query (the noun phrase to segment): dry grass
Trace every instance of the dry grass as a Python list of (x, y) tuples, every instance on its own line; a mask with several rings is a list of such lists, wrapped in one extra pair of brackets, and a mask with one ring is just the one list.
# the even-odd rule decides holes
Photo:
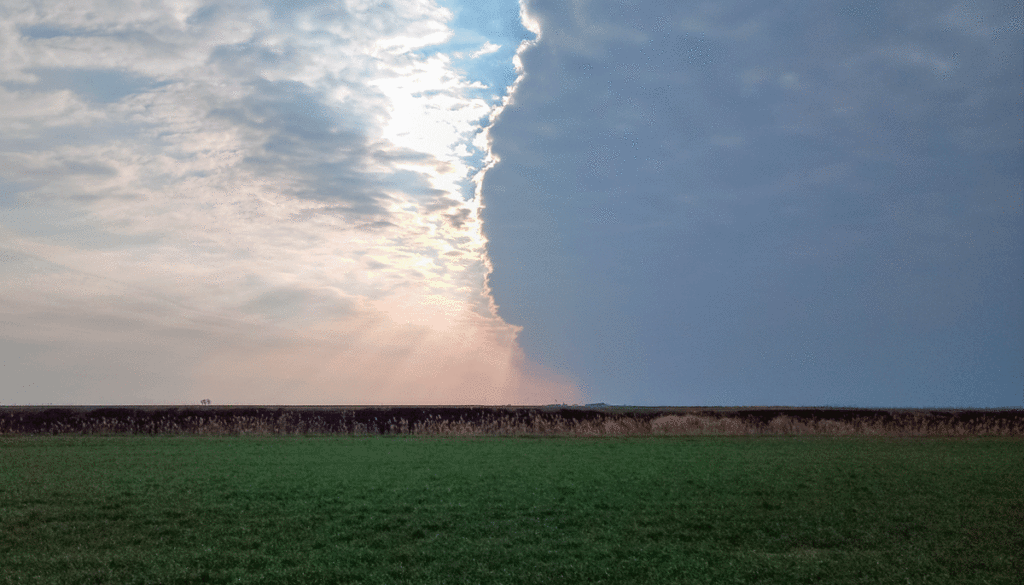
[(222, 413), (177, 417), (136, 418), (132, 416), (118, 418), (77, 416), (26, 425), (18, 416), (0, 417), (0, 435), (31, 434), (121, 434), (231, 436), (312, 435), (402, 435), (425, 436), (575, 436), (579, 437), (697, 435), (733, 436), (756, 435), (899, 436), (1024, 436), (1024, 415), (1009, 418), (979, 417), (967, 422), (925, 413), (902, 414), (898, 416), (836, 420), (825, 418), (795, 418), (781, 413), (765, 423), (741, 415), (695, 414), (648, 416), (625, 414), (603, 414), (583, 420), (574, 420), (550, 413), (531, 413), (527, 416), (495, 415), (478, 420), (450, 419), (435, 414), (414, 422), (404, 418), (373, 419), (365, 422), (348, 419), (332, 422), (318, 416), (302, 416), (294, 412), (251, 416)]
[(757, 434), (760, 429), (756, 426), (734, 418), (721, 418), (687, 414), (682, 416), (674, 415), (662, 416), (651, 421), (650, 433), (658, 435), (748, 435)]

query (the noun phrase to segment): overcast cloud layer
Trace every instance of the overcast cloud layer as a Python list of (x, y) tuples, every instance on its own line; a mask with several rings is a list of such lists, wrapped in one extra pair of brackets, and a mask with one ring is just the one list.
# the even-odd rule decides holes
[(633, 404), (706, 404), (912, 406), (1021, 406), (1024, 381), (1022, 154), (1022, 5), (1018, 2), (897, 1), (852, 3), (827, 0), (764, 3), (743, 1), (641, 2), (527, 0), (527, 19), (541, 35), (520, 57), (526, 75), (490, 133), (498, 163), (485, 177), (483, 220), (494, 271), (490, 279), (502, 318), (523, 328), (519, 341), (529, 357), (578, 376), (590, 401)]
[(486, 268), (473, 176), (484, 164), (483, 128), (513, 79), (512, 56), (526, 32), (518, 23), (518, 7), (449, 10), (428, 0), (377, 2), (147, 1), (6, 1), (0, 4), (0, 375), (0, 403), (195, 403), (206, 397), (217, 403), (317, 404), (537, 403), (579, 399), (572, 385), (528, 365), (514, 341), (516, 329), (495, 316), (484, 288)]

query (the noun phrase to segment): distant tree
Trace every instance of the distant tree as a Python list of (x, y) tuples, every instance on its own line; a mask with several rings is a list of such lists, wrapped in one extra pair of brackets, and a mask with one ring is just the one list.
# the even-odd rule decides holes
[(211, 403), (212, 402), (208, 399), (202, 399), (201, 402), (202, 405), (210, 405)]

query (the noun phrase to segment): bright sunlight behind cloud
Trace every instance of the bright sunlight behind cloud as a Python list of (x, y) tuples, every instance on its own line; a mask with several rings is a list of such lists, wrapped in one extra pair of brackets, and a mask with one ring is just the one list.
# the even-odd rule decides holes
[[(452, 40), (451, 12), (429, 1), (401, 0), (383, 6), (355, 1), (290, 3), (236, 2), (33, 2), (11, 0), (0, 7), (0, 346), (12, 385), (0, 398), (3, 403), (177, 403), (209, 398), (218, 403), (332, 403), (336, 404), (531, 403), (579, 400), (574, 386), (527, 363), (515, 342), (516, 329), (495, 316), (483, 284), (488, 269), (478, 216), (479, 201), (472, 179), (486, 155), (473, 145), (504, 87), (470, 80), (450, 55), (428, 49)], [(488, 40), (465, 52), (472, 59), (497, 55), (498, 47)]]

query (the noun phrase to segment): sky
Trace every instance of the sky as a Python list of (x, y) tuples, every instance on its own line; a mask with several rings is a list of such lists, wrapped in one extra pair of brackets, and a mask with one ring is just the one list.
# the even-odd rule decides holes
[(343, 0), (3, 0), (0, 4), (0, 404), (311, 404), (368, 405), (609, 403), (648, 406), (817, 406), (967, 408), (1024, 407), (1024, 5), (999, 1), (752, 1)]

